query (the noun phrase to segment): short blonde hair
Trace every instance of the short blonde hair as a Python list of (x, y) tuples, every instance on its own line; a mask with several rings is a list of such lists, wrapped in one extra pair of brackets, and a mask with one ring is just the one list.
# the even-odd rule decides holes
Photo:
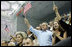
[(27, 34), (25, 32), (19, 31), (15, 33), (17, 34), (15, 35), (21, 34), (23, 36), (23, 40), (25, 38), (27, 38)]

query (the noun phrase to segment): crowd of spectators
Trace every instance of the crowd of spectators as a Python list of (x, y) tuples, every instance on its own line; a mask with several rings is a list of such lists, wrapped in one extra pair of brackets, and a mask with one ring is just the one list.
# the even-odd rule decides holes
[[(25, 32), (20, 31), (16, 32), (16, 36), (9, 35), (11, 36), (11, 37), (10, 41), (2, 40), (1, 42), (1, 46), (52, 46), (63, 40), (68, 39), (66, 38), (71, 37), (71, 12), (68, 13), (63, 15), (60, 15), (58, 11), (58, 7), (56, 6), (57, 5), (53, 6), (53, 11), (54, 11), (56, 15), (55, 19), (47, 23), (48, 22), (44, 22), (40, 24), (38, 24), (40, 25), (35, 28), (32, 27), (29, 23), (28, 19), (26, 18), (24, 18), (24, 20), (27, 25), (29, 29)], [(47, 39), (48, 39), (48, 40), (47, 41)]]

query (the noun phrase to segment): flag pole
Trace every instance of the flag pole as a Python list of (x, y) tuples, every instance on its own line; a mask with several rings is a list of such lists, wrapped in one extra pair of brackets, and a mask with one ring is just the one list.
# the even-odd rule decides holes
[(55, 2), (53, 0), (53, 6), (55, 6)]
[(24, 15), (26, 19), (26, 14), (24, 14)]
[(16, 38), (11, 35), (11, 34), (7, 32), (7, 34), (11, 37), (16, 41)]
[(9, 33), (10, 31), (7, 26), (7, 23), (5, 29), (5, 30), (10, 37), (12, 35)]
[[(23, 13), (24, 17), (25, 18), (26, 18), (26, 14)], [(23, 8), (23, 10), (24, 10), (24, 9)]]

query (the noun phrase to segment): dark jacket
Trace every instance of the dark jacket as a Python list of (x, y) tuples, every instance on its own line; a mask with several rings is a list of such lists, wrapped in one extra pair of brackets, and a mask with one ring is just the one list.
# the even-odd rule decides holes
[(67, 24), (63, 21), (62, 22), (62, 18), (59, 22), (60, 26), (67, 32), (67, 37), (71, 36), (71, 25)]

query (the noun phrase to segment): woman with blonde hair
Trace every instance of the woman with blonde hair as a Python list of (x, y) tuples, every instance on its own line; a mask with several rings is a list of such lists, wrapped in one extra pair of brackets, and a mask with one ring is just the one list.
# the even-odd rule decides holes
[(22, 46), (23, 38), (24, 40), (27, 36), (27, 34), (25, 32), (19, 31), (17, 32), (16, 33), (16, 37), (17, 45), (15, 46)]

